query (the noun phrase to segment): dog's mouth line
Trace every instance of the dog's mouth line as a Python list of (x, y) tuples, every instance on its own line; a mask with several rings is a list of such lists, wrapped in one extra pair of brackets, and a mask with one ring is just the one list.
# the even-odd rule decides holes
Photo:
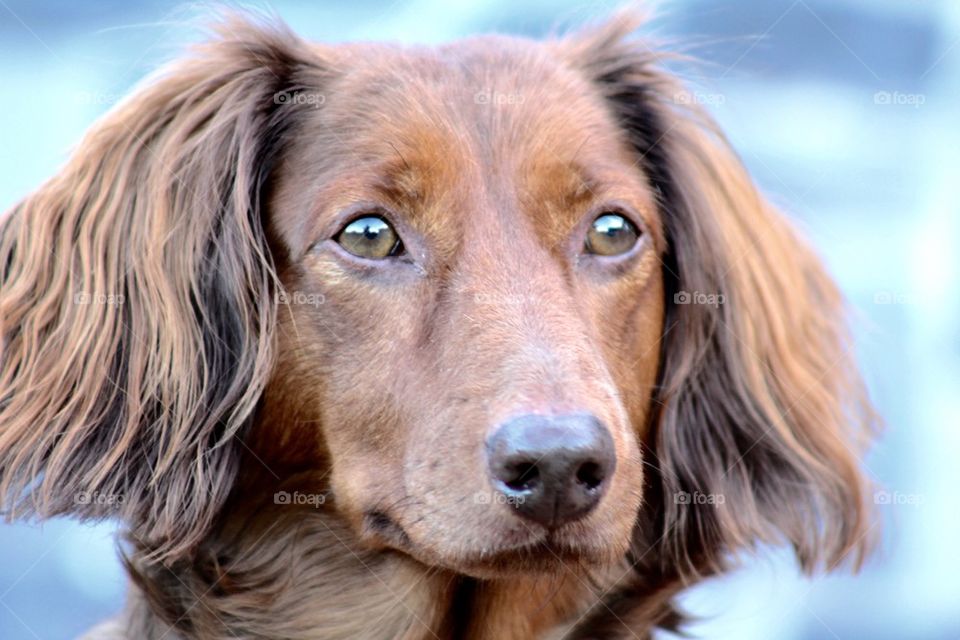
[(363, 519), (365, 532), (373, 538), (402, 549), (411, 548), (415, 546), (406, 531), (397, 521), (384, 511), (378, 510), (372, 510), (365, 513)]
[[(545, 568), (553, 566), (584, 562), (589, 554), (585, 554), (583, 549), (578, 549), (563, 540), (556, 532), (552, 531), (534, 536), (517, 544), (501, 546), (460, 557), (453, 564), (461, 566), (482, 568), (513, 567), (534, 564)], [(384, 511), (372, 510), (365, 513), (363, 518), (365, 533), (372, 539), (398, 552), (417, 558), (430, 557), (411, 538), (400, 523)]]
[(534, 573), (555, 574), (568, 570), (571, 565), (594, 565), (594, 560), (569, 546), (559, 544), (548, 539), (544, 539), (518, 547), (496, 550), (458, 559), (457, 564), (460, 571), (481, 577), (491, 575), (507, 575), (519, 573), (526, 574)]

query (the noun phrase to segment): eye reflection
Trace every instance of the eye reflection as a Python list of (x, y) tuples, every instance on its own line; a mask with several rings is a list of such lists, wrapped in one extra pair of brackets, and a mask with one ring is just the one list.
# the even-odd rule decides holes
[(597, 255), (611, 256), (626, 253), (636, 244), (640, 234), (637, 228), (627, 218), (615, 213), (603, 213), (595, 219), (587, 233), (585, 244), (585, 250), (589, 253)]
[(346, 225), (336, 238), (336, 242), (351, 254), (361, 257), (372, 259), (381, 259), (402, 254), (402, 244), (397, 233), (389, 223), (381, 217), (371, 215), (357, 218)]

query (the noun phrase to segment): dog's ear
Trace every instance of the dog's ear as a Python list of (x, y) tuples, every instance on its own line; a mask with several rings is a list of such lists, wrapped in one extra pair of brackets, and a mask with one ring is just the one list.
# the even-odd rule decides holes
[(276, 277), (261, 218), (261, 201), (270, 169), (298, 113), (283, 97), (319, 79), (319, 62), (309, 48), (284, 28), (237, 16), (222, 21), (215, 38), (161, 73), (92, 128), (62, 172), (7, 214), (0, 228), (0, 504), (8, 516), (74, 514), (87, 518), (118, 516), (130, 523), (133, 535), (159, 559), (185, 553), (201, 537), (228, 493), (238, 460), (236, 437), (249, 421), (272, 365)]
[[(872, 524), (866, 498), (869, 491), (859, 461), (876, 422), (855, 364), (845, 326), (843, 301), (817, 258), (782, 217), (759, 194), (721, 133), (644, 44), (629, 37), (641, 21), (623, 14), (601, 28), (558, 42), (558, 48), (602, 93), (614, 118), (622, 125), (657, 198), (670, 243), (663, 270), (667, 294), (660, 383), (648, 441), (655, 480), (646, 495), (656, 527), (645, 534), (663, 568), (686, 576), (719, 571), (730, 554), (759, 542), (792, 544), (804, 570), (833, 566), (848, 557), (858, 564), (868, 546)], [(649, 549), (639, 540), (640, 554)]]

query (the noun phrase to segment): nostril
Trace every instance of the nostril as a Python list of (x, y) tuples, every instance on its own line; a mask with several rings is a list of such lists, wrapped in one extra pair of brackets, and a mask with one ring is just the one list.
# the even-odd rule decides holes
[(594, 490), (602, 484), (605, 478), (603, 468), (597, 462), (589, 461), (580, 465), (575, 474), (577, 482), (589, 490)]
[(536, 488), (540, 480), (540, 475), (538, 467), (535, 463), (524, 462), (511, 465), (504, 481), (505, 485), (512, 490), (517, 491), (530, 491)]

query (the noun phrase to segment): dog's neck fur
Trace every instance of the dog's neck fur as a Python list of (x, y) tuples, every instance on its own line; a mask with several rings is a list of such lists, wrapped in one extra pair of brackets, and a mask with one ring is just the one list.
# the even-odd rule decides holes
[(660, 590), (627, 611), (617, 608), (622, 596), (636, 591), (636, 573), (625, 563), (602, 574), (574, 568), (554, 576), (520, 577), (484, 582), (424, 566), (398, 553), (361, 549), (347, 526), (336, 517), (318, 510), (277, 512), (272, 510), (233, 519), (197, 551), (193, 559), (166, 566), (145, 560), (146, 549), (135, 547), (126, 564), (136, 586), (123, 621), (125, 639), (248, 638), (335, 639), (343, 638), (505, 640), (595, 637), (599, 626), (610, 626), (603, 638), (642, 638), (669, 613), (669, 600), (677, 588)]

